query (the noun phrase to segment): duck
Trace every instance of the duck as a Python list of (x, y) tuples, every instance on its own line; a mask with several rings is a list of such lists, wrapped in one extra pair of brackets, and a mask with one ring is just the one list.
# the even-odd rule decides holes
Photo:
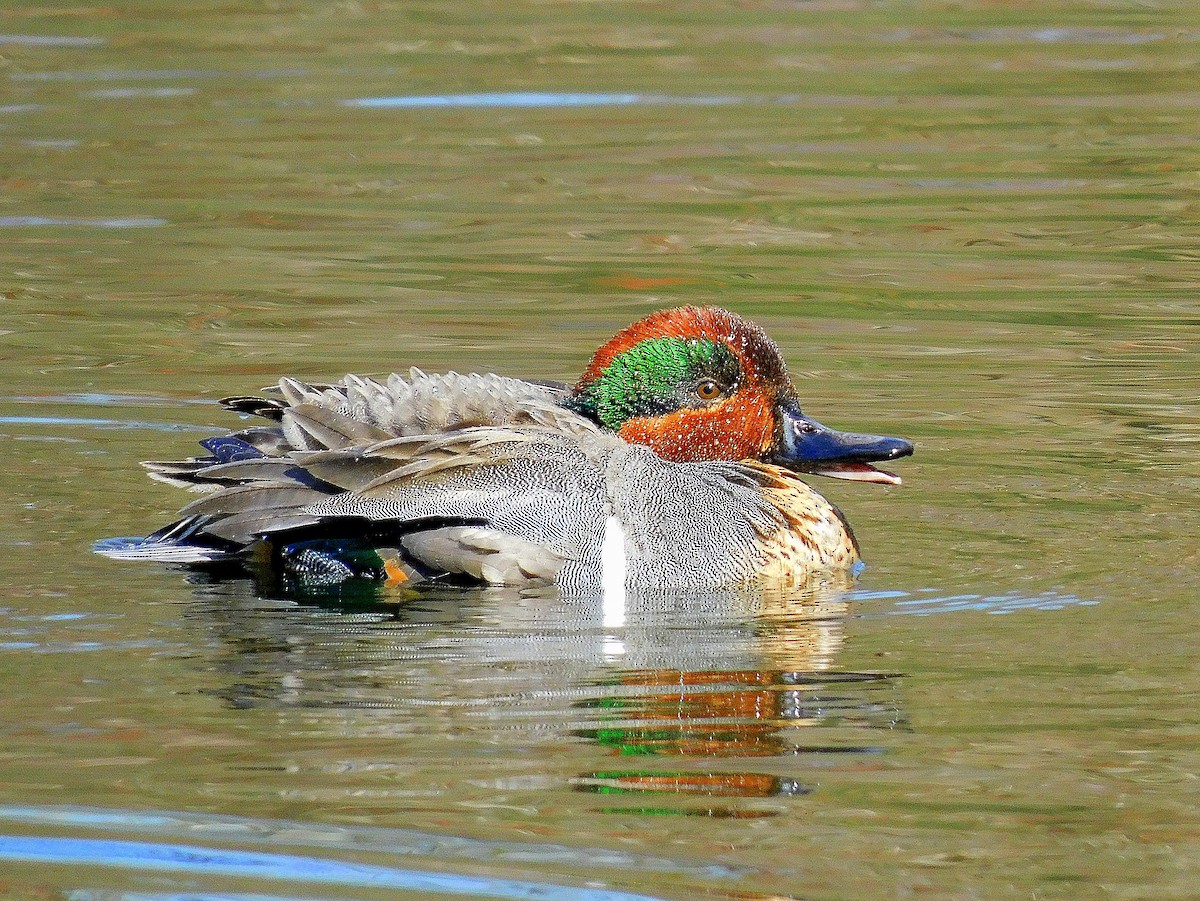
[(843, 513), (805, 480), (812, 475), (899, 486), (900, 477), (873, 465), (912, 455), (915, 446), (907, 439), (836, 431), (805, 415), (779, 348), (758, 324), (715, 306), (685, 306), (654, 312), (623, 329), (598, 348), (574, 385), (485, 374), (427, 374), (417, 369), (379, 379), (352, 375), (324, 385), (287, 377), (257, 395), (229, 397), (221, 405), (258, 423), (199, 442), (205, 453), (180, 461), (145, 461), (150, 477), (201, 494), (169, 524), (144, 538), (105, 539), (94, 546), (104, 556), (202, 567), (224, 564), (275, 571), (309, 586), (335, 586), (358, 580), (405, 586), (442, 581), (503, 585), (550, 584), (565, 592), (604, 590), (606, 586), (675, 589), (795, 584), (822, 572), (858, 571), (860, 547)]

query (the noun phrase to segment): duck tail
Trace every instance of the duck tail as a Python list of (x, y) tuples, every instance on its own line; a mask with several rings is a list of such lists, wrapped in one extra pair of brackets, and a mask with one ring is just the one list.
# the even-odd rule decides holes
[(212, 517), (197, 515), (183, 518), (145, 537), (120, 537), (103, 539), (93, 544), (93, 551), (103, 556), (120, 560), (138, 560), (185, 564), (213, 563), (234, 560), (240, 556), (242, 547), (204, 532), (204, 527)]

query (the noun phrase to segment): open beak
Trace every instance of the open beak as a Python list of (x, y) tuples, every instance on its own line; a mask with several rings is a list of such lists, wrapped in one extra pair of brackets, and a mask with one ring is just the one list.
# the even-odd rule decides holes
[(840, 432), (828, 428), (802, 414), (797, 406), (779, 410), (779, 424), (774, 448), (769, 461), (793, 470), (836, 478), (894, 485), (901, 485), (901, 478), (892, 473), (875, 468), (872, 463), (888, 461), (911, 455), (915, 452), (913, 444), (905, 439)]

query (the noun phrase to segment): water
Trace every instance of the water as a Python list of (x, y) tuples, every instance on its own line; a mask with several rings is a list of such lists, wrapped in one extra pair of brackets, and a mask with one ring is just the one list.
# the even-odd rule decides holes
[[(1193, 898), (1200, 871), (1195, 633), (1200, 484), (1197, 26), (1189, 4), (744, 4), (140, 3), (5, 6), (0, 37), (0, 487), (0, 667), (7, 699), (0, 717), (0, 895), (76, 901), (431, 898)], [(830, 426), (910, 437), (919, 445), (900, 490), (822, 480), (854, 524), (870, 566), (849, 592), (634, 598), (622, 626), (589, 601), (494, 590), (304, 604), (245, 582), (206, 584), (170, 570), (114, 564), (87, 553), (96, 537), (145, 533), (188, 499), (143, 477), (135, 461), (173, 456), (232, 422), (211, 402), (291, 374), (316, 379), (421, 366), (572, 380), (596, 344), (647, 310), (687, 302), (721, 303), (758, 320), (781, 345), (809, 412)]]

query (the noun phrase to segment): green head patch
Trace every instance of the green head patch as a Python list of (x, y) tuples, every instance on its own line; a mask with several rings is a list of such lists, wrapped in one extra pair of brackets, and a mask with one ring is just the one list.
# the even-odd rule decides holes
[(709, 402), (696, 392), (699, 385), (712, 381), (719, 387), (723, 396), (733, 392), (741, 375), (741, 365), (725, 343), (703, 338), (686, 338), (662, 337), (644, 340), (615, 357), (597, 378), (577, 387), (567, 406), (595, 420), (607, 428), (617, 432), (629, 419), (664, 415), (680, 409), (703, 407)]

